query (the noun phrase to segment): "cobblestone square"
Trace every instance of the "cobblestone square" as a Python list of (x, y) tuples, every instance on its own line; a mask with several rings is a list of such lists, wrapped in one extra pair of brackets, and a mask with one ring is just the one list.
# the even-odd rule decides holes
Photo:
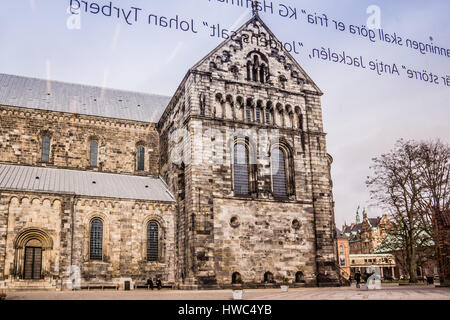
[[(450, 288), (442, 288), (427, 286), (383, 286), (381, 290), (376, 290), (364, 291), (356, 289), (354, 285), (351, 287), (327, 288), (301, 288), (291, 289), (287, 292), (283, 292), (279, 289), (253, 289), (245, 290), (244, 295), (244, 300), (450, 300)], [(170, 290), (152, 291), (143, 290), (125, 291), (65, 291), (61, 292), (41, 291), (20, 291), (7, 293), (7, 300), (232, 300), (232, 290), (192, 291)]]

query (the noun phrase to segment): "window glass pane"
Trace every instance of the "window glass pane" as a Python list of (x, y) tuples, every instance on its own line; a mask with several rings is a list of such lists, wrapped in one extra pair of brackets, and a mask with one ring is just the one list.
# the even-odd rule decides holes
[(91, 141), (90, 148), (90, 166), (95, 167), (97, 166), (98, 156), (98, 142), (94, 140), (95, 141)]
[(258, 107), (256, 110), (256, 122), (258, 123), (262, 122), (261, 121), (260, 109)]
[(44, 136), (42, 139), (42, 161), (45, 162), (49, 162), (50, 150), (50, 139), (48, 136)]
[(150, 261), (157, 261), (158, 259), (158, 227), (157, 223), (153, 222), (148, 223), (147, 236), (147, 260)]
[(102, 248), (103, 224), (101, 220), (97, 219), (96, 219), (91, 222), (90, 231), (90, 260), (102, 260)]
[(271, 159), (272, 165), (273, 192), (275, 197), (286, 197), (287, 195), (286, 173), (285, 162), (285, 157), (284, 152), (277, 148), (273, 150)]
[(267, 124), (270, 124), (270, 109), (268, 108), (266, 108), (265, 113), (265, 118), (266, 118), (265, 120)]
[(144, 167), (145, 161), (145, 148), (143, 146), (139, 146), (138, 149), (138, 157), (137, 161), (138, 171), (142, 171), (145, 170), (145, 165)]
[(247, 104), (246, 111), (246, 120), (250, 122), (251, 120), (251, 107), (248, 105)]
[(248, 156), (248, 149), (242, 144), (236, 144), (234, 148), (234, 187), (236, 195), (249, 195), (249, 179)]

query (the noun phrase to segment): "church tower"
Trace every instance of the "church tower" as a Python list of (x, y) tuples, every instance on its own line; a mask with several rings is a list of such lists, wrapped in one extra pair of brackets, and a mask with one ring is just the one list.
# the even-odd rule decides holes
[(323, 93), (296, 61), (285, 49), (258, 15), (258, 8), (254, 6), (252, 18), (215, 49), (190, 69), (181, 83), (159, 122), (161, 159), (161, 174), (176, 198), (178, 206), (176, 222), (177, 269), (176, 276), (181, 287), (228, 287), (239, 278), (249, 284), (280, 282), (286, 278), (293, 282), (315, 285), (336, 285), (338, 281), (334, 243), (334, 223), (332, 185), (329, 173), (331, 163), (327, 153), (320, 98)]

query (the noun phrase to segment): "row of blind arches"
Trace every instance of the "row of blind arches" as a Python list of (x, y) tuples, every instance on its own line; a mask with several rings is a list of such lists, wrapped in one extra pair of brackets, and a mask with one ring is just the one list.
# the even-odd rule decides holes
[[(91, 139), (89, 146), (89, 163), (91, 167), (98, 167), (98, 154), (99, 144), (97, 140)], [(50, 150), (51, 140), (49, 136), (45, 135), (42, 137), (41, 154), (41, 161), (45, 163), (50, 163)], [(141, 145), (137, 145), (136, 156), (136, 167), (137, 171), (145, 171), (145, 147)]]
[[(227, 95), (226, 98), (220, 93), (215, 94), (215, 103), (212, 111), (215, 117), (249, 122), (303, 130), (304, 128), (304, 118), (299, 106), (293, 107), (279, 103), (274, 104), (271, 100), (265, 103), (261, 100), (254, 101), (253, 97), (245, 99), (239, 95), (235, 100), (231, 95)], [(200, 98), (200, 114), (205, 117), (206, 114), (206, 96), (202, 95)]]
[[(276, 147), (272, 149), (271, 157), (272, 194), (277, 198), (284, 198), (293, 193), (293, 188), (291, 187), (293, 179), (293, 169), (290, 162), (291, 158), (291, 155), (287, 148)], [(257, 172), (253, 172), (250, 163), (250, 157), (248, 144), (241, 142), (239, 142), (234, 145), (234, 178), (233, 176), (235, 196), (248, 196), (252, 191), (252, 175), (254, 180)]]
[[(90, 260), (103, 261), (103, 221), (98, 218), (94, 218), (90, 223), (90, 231), (89, 252), (89, 256)], [(147, 244), (146, 253), (146, 257), (147, 261), (154, 262), (159, 260), (159, 234), (160, 230), (158, 223), (154, 221), (150, 221), (147, 225), (146, 240)]]

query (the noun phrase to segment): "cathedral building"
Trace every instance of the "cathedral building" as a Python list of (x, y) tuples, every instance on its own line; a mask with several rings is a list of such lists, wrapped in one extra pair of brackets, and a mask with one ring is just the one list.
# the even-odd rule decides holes
[(330, 173), (332, 158), (327, 154), (320, 99), (323, 93), (291, 55), (287, 52), (255, 11), (253, 17), (225, 41), (190, 69), (172, 97), (160, 96), (0, 74), (0, 287), (15, 289), (30, 288), (69, 289), (73, 286), (137, 286), (151, 279), (160, 278), (164, 284), (176, 288), (225, 288), (240, 279), (248, 286), (285, 281), (307, 285), (338, 285), (340, 276), (336, 266), (334, 206)]

